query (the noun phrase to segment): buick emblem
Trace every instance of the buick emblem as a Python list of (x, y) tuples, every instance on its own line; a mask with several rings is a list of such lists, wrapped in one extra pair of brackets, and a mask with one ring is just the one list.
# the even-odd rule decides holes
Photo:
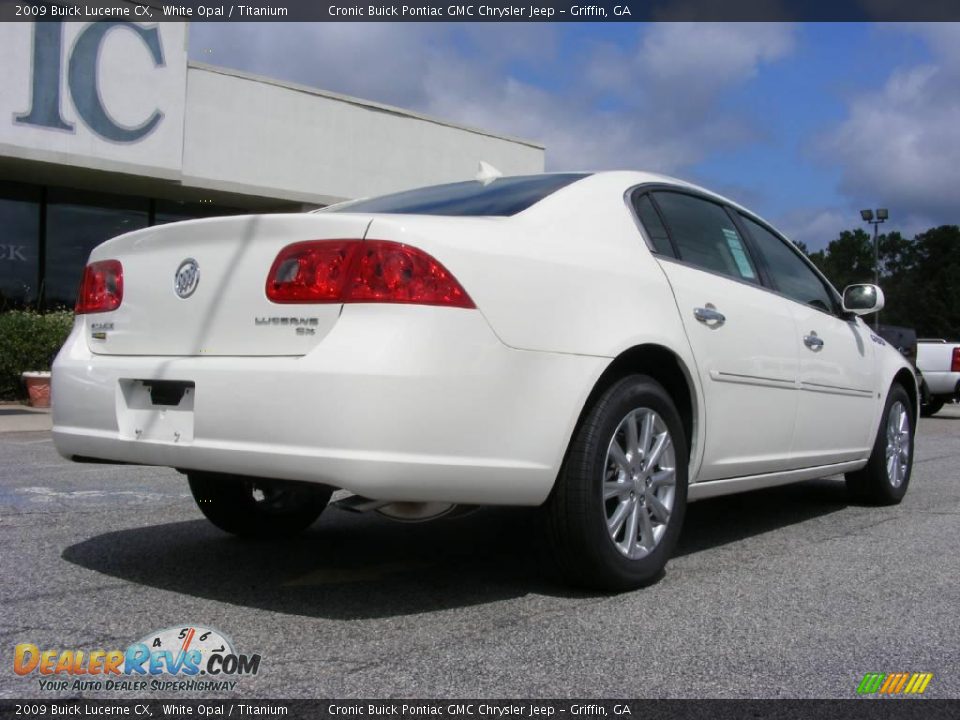
[(191, 258), (187, 258), (179, 266), (175, 274), (174, 281), (174, 288), (177, 295), (181, 298), (185, 299), (191, 296), (195, 291), (199, 283), (200, 276), (198, 262)]

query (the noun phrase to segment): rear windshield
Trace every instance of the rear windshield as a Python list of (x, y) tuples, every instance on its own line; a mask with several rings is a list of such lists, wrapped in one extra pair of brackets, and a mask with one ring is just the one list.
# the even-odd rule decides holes
[(351, 212), (401, 214), (415, 214), (449, 216), (511, 216), (524, 210), (560, 189), (588, 175), (584, 173), (566, 173), (542, 175), (501, 177), (485, 185), (478, 181), (472, 181), (426, 187), (342, 204), (328, 212)]

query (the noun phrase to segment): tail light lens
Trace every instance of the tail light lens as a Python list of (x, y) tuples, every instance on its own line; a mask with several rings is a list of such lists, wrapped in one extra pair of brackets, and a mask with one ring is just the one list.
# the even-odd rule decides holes
[(955, 346), (952, 351), (951, 372), (960, 372), (960, 346)]
[(287, 246), (279, 253), (272, 266), (267, 280), (266, 293), (269, 299), (277, 303), (319, 303), (340, 302), (349, 264), (354, 254), (356, 241), (330, 241), (326, 242), (302, 242)]
[(106, 260), (88, 264), (85, 268), (75, 308), (75, 314), (84, 314), (106, 312), (115, 310), (120, 307), (123, 297), (123, 270), (121, 262), (116, 260)]
[(271, 267), (266, 286), (266, 296), (275, 303), (399, 303), (474, 308), (474, 304), (457, 280), (433, 257), (417, 248), (390, 241), (372, 240), (327, 240), (296, 243), (281, 250)]

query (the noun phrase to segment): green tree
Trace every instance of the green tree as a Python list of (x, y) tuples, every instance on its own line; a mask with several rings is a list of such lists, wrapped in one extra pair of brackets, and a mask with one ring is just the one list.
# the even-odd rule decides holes
[(951, 224), (928, 230), (915, 237), (911, 249), (911, 263), (904, 275), (904, 294), (902, 301), (920, 335), (960, 340), (960, 236), (960, 227)]
[(871, 235), (860, 229), (842, 231), (838, 237), (830, 242), (825, 250), (810, 255), (811, 259), (840, 291), (849, 284), (873, 282), (873, 245)]
[[(944, 337), (950, 339), (960, 339), (960, 259), (960, 226), (949, 225), (933, 228), (909, 240), (896, 231), (879, 236), (880, 284), (887, 300), (881, 316), (882, 323), (913, 327), (921, 337)], [(872, 236), (860, 228), (842, 232), (823, 249), (807, 255), (839, 290), (852, 283), (874, 282)]]

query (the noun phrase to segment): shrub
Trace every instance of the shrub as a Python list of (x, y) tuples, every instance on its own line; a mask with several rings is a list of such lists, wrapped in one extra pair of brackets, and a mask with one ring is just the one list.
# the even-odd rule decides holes
[(26, 371), (49, 371), (54, 358), (68, 335), (73, 324), (73, 313), (69, 311), (54, 311), (43, 314), (29, 310), (17, 310), (0, 313), (0, 399), (10, 400), (25, 397), (26, 393), (20, 374)]

